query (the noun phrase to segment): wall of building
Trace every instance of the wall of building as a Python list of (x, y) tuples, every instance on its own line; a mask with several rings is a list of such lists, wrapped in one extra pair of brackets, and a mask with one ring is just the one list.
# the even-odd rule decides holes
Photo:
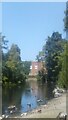
[(39, 70), (41, 70), (43, 66), (42, 62), (39, 62), (33, 61), (30, 67), (30, 71), (29, 75), (32, 76), (33, 76), (37, 75)]

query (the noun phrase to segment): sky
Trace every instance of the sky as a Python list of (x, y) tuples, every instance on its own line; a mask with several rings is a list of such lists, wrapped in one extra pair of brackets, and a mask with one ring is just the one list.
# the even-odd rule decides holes
[(41, 51), (43, 46), (46, 42), (47, 37), (52, 35), (52, 33), (57, 31), (62, 34), (63, 37), (65, 37), (64, 28), (63, 18), (65, 17), (64, 12), (66, 8), (66, 3), (64, 2), (32, 2), (14, 2), (4, 2), (2, 5), (2, 31), (3, 35), (5, 35), (7, 40), (9, 40), (8, 46), (11, 47), (12, 43), (17, 44), (19, 47), (21, 51), (21, 59), (24, 60), (34, 60), (36, 59), (36, 55)]
[(2, 3), (0, 1), (0, 33), (2, 30)]

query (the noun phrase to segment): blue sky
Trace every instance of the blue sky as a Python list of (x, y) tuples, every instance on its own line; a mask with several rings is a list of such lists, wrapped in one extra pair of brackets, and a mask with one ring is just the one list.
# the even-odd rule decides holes
[(45, 44), (45, 39), (48, 37), (46, 36), (51, 36), (51, 35), (54, 31), (58, 31), (59, 32), (65, 37), (65, 34), (63, 30), (64, 28), (63, 17), (64, 19), (64, 12), (66, 8), (66, 3), (64, 2), (46, 2), (43, 3), (39, 2), (34, 3), (26, 2), (27, 3), (21, 2), (16, 3), (18, 2), (12, 3), (13, 2), (9, 3), (3, 3), (2, 8), (2, 31), (3, 33), (9, 41), (9, 44), (7, 45), (11, 46), (12, 43), (14, 43), (18, 45), (21, 50), (21, 56), (22, 60), (35, 60), (36, 56), (40, 50), (42, 50), (43, 45)]
[(2, 30), (2, 3), (0, 1), (0, 33)]

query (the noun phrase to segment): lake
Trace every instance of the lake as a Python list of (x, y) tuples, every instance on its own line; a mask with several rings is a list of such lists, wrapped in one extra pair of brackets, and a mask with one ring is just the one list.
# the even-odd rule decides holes
[[(48, 83), (42, 84), (34, 80), (35, 81), (31, 80), (28, 80), (30, 81), (27, 81), (25, 85), (22, 85), (22, 87), (13, 87), (15, 88), (4, 87), (2, 90), (2, 114), (6, 114), (8, 111), (8, 106), (15, 105), (17, 108), (17, 113), (27, 112), (38, 107), (39, 106), (43, 104), (46, 104), (48, 101), (49, 100), (53, 98), (53, 96), (52, 92), (54, 88), (54, 83)], [(32, 107), (28, 107), (29, 103), (31, 106)], [(40, 102), (38, 101), (41, 100)]]

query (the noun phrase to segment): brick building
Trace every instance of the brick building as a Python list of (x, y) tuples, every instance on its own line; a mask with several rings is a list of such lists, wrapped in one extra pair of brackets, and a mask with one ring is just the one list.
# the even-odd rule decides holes
[(37, 72), (42, 69), (43, 65), (43, 64), (44, 63), (40, 62), (33, 61), (30, 67), (30, 71), (29, 76), (35, 76), (39, 73)]

